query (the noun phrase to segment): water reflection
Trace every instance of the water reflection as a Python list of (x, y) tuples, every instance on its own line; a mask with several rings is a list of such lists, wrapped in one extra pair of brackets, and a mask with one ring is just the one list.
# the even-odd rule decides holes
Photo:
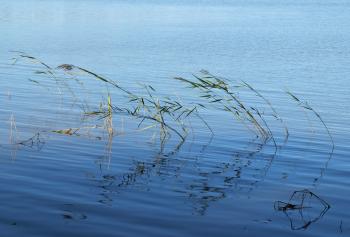
[[(161, 152), (156, 154), (151, 161), (137, 160), (132, 163), (126, 172), (114, 174), (108, 169), (108, 165), (104, 166), (99, 163), (100, 174), (88, 174), (87, 178), (92, 181), (99, 191), (97, 191), (99, 196), (98, 202), (108, 205), (112, 205), (118, 194), (126, 189), (136, 186), (144, 190), (149, 190), (151, 187), (150, 183), (155, 182), (154, 178), (167, 182), (168, 180), (172, 187), (172, 191), (182, 194), (192, 208), (195, 214), (200, 215), (205, 215), (207, 210), (212, 203), (225, 198), (232, 192), (239, 192), (248, 195), (257, 185), (261, 181), (265, 178), (276, 154), (276, 153), (269, 154), (262, 152), (264, 148), (264, 144), (255, 144), (255, 149), (249, 152), (245, 151), (232, 151), (230, 160), (227, 162), (216, 163), (215, 165), (205, 166), (198, 159), (202, 159), (209, 144), (205, 144), (200, 147), (197, 153), (190, 152), (183, 156), (181, 151), (178, 155), (178, 150), (174, 150), (165, 154)], [(251, 149), (253, 144), (248, 144)]]
[(31, 137), (25, 140), (21, 141), (20, 141), (16, 144), (33, 149), (37, 151), (40, 151), (43, 147), (45, 144), (45, 139), (42, 134), (38, 132)]
[(274, 206), (277, 211), (282, 211), (286, 216), (290, 222), (290, 226), (292, 230), (304, 230), (310, 227), (314, 223), (321, 219), (326, 213), (330, 209), (330, 205), (324, 200), (312, 192), (308, 190), (303, 190), (299, 191), (295, 191), (291, 196), (288, 202), (276, 201)]

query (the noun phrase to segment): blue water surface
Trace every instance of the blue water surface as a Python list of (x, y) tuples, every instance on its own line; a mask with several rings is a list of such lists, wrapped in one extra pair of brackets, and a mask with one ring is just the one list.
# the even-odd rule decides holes
[[(350, 151), (350, 66), (350, 2), (339, 0), (302, 0), (291, 1), (273, 0), (191, 1), (46, 0), (0, 0), (0, 11), (0, 202), (0, 236), (252, 236), (347, 236), (350, 231), (349, 199)], [(30, 60), (22, 59), (13, 64), (20, 53), (13, 51), (22, 51), (41, 60), (53, 68), (64, 63), (77, 65), (102, 75), (135, 92), (142, 91), (140, 84), (151, 84), (160, 96), (174, 96), (184, 101), (197, 101), (196, 93), (173, 79), (176, 75), (191, 78), (203, 68), (216, 75), (233, 80), (243, 80), (252, 85), (272, 103), (289, 129), (289, 140), (285, 142), (285, 134), (280, 122), (267, 115), (278, 146), (277, 152), (271, 140), (264, 144), (251, 132), (225, 112), (215, 109), (203, 111), (203, 116), (215, 132), (214, 136), (197, 120), (192, 121), (193, 130), (179, 150), (175, 149), (180, 139), (175, 135), (162, 147), (154, 130), (137, 131), (138, 121), (122, 114), (115, 114), (113, 122), (117, 134), (111, 140), (105, 132), (91, 127), (104, 126), (102, 118), (93, 122), (84, 120), (84, 111), (98, 108), (100, 101), (106, 99), (108, 90), (112, 96), (113, 104), (121, 106), (127, 102), (121, 92), (83, 74), (77, 75), (84, 85), (73, 83), (71, 90), (56, 84), (52, 78), (34, 72), (46, 68)], [(274, 205), (277, 200), (287, 202), (293, 191), (308, 189), (330, 204), (330, 208), (323, 213), (316, 200), (311, 200), (313, 208), (302, 213), (298, 210), (276, 211)], [(291, 91), (317, 111), (331, 133), (335, 146), (332, 151), (332, 142), (322, 122), (311, 110), (303, 110), (285, 91)], [(264, 101), (248, 91), (242, 91), (241, 98), (254, 105), (264, 106)], [(84, 136), (70, 136), (52, 131), (84, 127)]]

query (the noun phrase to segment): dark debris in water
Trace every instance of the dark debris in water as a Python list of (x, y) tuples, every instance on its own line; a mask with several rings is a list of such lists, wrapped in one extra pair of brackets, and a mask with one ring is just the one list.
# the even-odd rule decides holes
[(64, 204), (63, 212), (62, 215), (63, 219), (68, 220), (86, 220), (88, 218), (86, 214), (79, 212), (81, 211), (74, 210), (77, 208), (72, 204)]
[(314, 193), (306, 189), (302, 190), (293, 192), (288, 202), (281, 201), (277, 201), (273, 204), (276, 211), (282, 211), (286, 215), (290, 222), (291, 228), (293, 230), (299, 230), (306, 229), (312, 224), (316, 222), (322, 218), (330, 208), (330, 205), (323, 199)]
[(20, 145), (31, 148), (36, 148), (39, 152), (45, 144), (45, 141), (40, 133), (39, 132), (30, 138), (29, 139), (18, 142), (17, 144)]

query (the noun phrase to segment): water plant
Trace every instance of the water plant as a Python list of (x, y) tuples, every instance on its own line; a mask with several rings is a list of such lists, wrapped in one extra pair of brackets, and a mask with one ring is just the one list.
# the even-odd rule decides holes
[(335, 144), (334, 145), (334, 141), (330, 131), (324, 120), (323, 120), (321, 116), (316, 110), (311, 107), (307, 101), (303, 101), (296, 96), (296, 95), (289, 91), (286, 91), (286, 92), (292, 99), (298, 103), (298, 107), (299, 106), (304, 109), (311, 111), (320, 121), (326, 130), (331, 142), (332, 146), (332, 152), (333, 152)]
[[(206, 99), (209, 105), (214, 105), (219, 109), (230, 113), (236, 120), (240, 122), (250, 130), (252, 131), (265, 142), (271, 139), (277, 149), (277, 145), (271, 128), (264, 116), (264, 115), (257, 106), (250, 105), (240, 98), (239, 93), (242, 88), (247, 88), (256, 96), (260, 98), (268, 105), (272, 112), (272, 116), (283, 123), (287, 140), (289, 135), (288, 129), (283, 120), (279, 115), (268, 99), (266, 98), (258, 91), (245, 81), (235, 82), (214, 75), (203, 69), (198, 76), (198, 74), (193, 74), (193, 79), (189, 79), (182, 77), (176, 77), (175, 79), (188, 85), (192, 89), (198, 90), (200, 92), (199, 97)], [(201, 106), (203, 108), (207, 107)]]
[[(72, 94), (74, 99), (82, 103), (78, 104), (83, 108), (83, 116), (88, 119), (97, 118), (96, 122), (103, 121), (102, 125), (96, 124), (74, 128), (67, 128), (56, 130), (51, 130), (51, 132), (67, 135), (82, 135), (82, 131), (89, 131), (93, 129), (105, 129), (109, 139), (118, 134), (113, 125), (113, 115), (128, 116), (138, 120), (137, 131), (144, 131), (154, 129), (159, 133), (161, 147), (163, 147), (166, 141), (174, 134), (180, 138), (180, 147), (192, 130), (191, 120), (197, 119), (214, 135), (214, 131), (202, 115), (205, 110), (219, 109), (229, 114), (259, 138), (262, 145), (272, 141), (276, 151), (279, 146), (274, 135), (275, 124), (271, 124), (271, 118), (281, 123), (284, 130), (285, 138), (284, 144), (288, 139), (289, 133), (287, 125), (269, 100), (248, 82), (241, 80), (231, 80), (214, 75), (204, 69), (197, 74), (192, 74), (192, 78), (178, 77), (173, 78), (182, 83), (195, 92), (192, 96), (198, 100), (187, 103), (175, 96), (163, 96), (158, 93), (154, 86), (141, 83), (138, 89), (133, 90), (121, 85), (121, 83), (82, 67), (71, 64), (61, 64), (57, 67), (53, 67), (35, 57), (22, 52), (16, 52), (15, 63), (22, 59), (40, 65), (40, 69), (33, 71), (36, 75), (48, 77), (55, 83), (60, 94), (66, 89)], [(81, 77), (93, 79), (105, 88), (102, 92), (102, 100), (90, 106), (84, 96), (79, 94), (84, 86), (84, 81)], [(320, 115), (306, 102), (302, 101), (288, 90), (287, 94), (293, 98), (301, 107), (314, 113), (326, 129), (334, 148), (334, 141), (326, 124)], [(249, 93), (262, 101), (262, 104), (253, 104), (246, 101), (240, 96), (244, 93)], [(112, 103), (112, 94), (122, 95), (127, 101)], [(40, 80), (29, 79), (33, 83), (43, 86)], [(71, 82), (75, 83), (79, 86), (71, 86)]]

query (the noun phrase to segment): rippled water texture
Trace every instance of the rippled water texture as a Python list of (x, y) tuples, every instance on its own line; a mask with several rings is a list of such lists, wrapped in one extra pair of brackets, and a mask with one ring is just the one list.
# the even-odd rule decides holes
[[(0, 6), (0, 212), (0, 236), (246, 236), (348, 236), (350, 232), (349, 198), (350, 108), (350, 29), (350, 5), (348, 1), (334, 0), (314, 1), (244, 0), (232, 1), (170, 1), (51, 0), (2, 0)], [(105, 130), (93, 126), (105, 126), (105, 118), (87, 122), (83, 113), (92, 109), (98, 109), (100, 101), (106, 101), (109, 92), (115, 106), (125, 106), (125, 98), (120, 91), (80, 72), (70, 86), (58, 83), (51, 77), (36, 72), (46, 68), (22, 58), (13, 65), (12, 58), (20, 54), (12, 51), (23, 51), (40, 59), (52, 68), (64, 63), (78, 65), (116, 81), (121, 85), (135, 92), (144, 91), (139, 84), (151, 84), (160, 96), (172, 95), (182, 101), (192, 102), (198, 99), (195, 92), (171, 78), (179, 76), (193, 78), (191, 74), (205, 69), (216, 75), (248, 82), (271, 102), (289, 129), (289, 139), (284, 143), (285, 135), (280, 122), (266, 115), (278, 147), (270, 140), (265, 144), (250, 131), (226, 112), (214, 109), (204, 111), (202, 115), (214, 131), (214, 136), (198, 119), (192, 120), (192, 130), (180, 149), (176, 149), (180, 138), (174, 135), (162, 145), (155, 130), (136, 131), (140, 121), (118, 113), (112, 117), (116, 136), (110, 138)], [(286, 92), (291, 91), (317, 111), (327, 126), (334, 140), (334, 148), (323, 124), (313, 112), (301, 108)], [(307, 198), (307, 207), (287, 206), (278, 210), (278, 206), (288, 201), (294, 191), (308, 189), (331, 206), (326, 208), (316, 196), (298, 192), (290, 201), (296, 204)], [(269, 112), (263, 101), (245, 90), (239, 95), (251, 105), (262, 107), (262, 112)], [(78, 135), (70, 130), (78, 127), (86, 129)]]

